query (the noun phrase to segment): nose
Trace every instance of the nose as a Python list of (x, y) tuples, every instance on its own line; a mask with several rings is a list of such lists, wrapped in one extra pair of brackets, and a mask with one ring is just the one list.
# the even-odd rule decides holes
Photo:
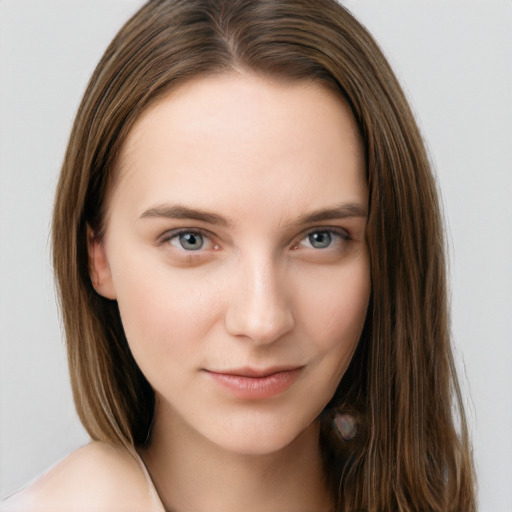
[(225, 320), (226, 329), (232, 336), (244, 337), (258, 344), (269, 344), (293, 330), (295, 323), (291, 301), (286, 298), (290, 292), (283, 277), (271, 263), (253, 261), (245, 265), (240, 265), (238, 279), (234, 279), (230, 303), (227, 309)]

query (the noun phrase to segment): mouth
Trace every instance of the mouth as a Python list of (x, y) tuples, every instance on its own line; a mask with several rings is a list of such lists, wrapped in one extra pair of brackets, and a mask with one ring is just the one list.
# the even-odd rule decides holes
[(269, 377), (276, 374), (286, 372), (291, 372), (303, 368), (300, 366), (282, 366), (280, 367), (271, 367), (264, 369), (259, 369), (248, 367), (244, 367), (235, 369), (223, 370), (207, 370), (207, 371), (221, 375), (226, 375), (243, 377), (252, 378), (264, 378)]
[(284, 392), (292, 386), (299, 376), (303, 368), (302, 366), (294, 366), (292, 367), (276, 367), (263, 369), (247, 368), (243, 368), (224, 370), (204, 370), (214, 383), (237, 398), (246, 399), (263, 399), (278, 395)]

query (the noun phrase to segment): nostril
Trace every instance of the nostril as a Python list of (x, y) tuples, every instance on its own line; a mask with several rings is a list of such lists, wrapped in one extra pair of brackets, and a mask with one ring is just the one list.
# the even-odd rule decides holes
[(268, 312), (264, 315), (249, 311), (244, 312), (239, 307), (235, 313), (232, 309), (226, 317), (226, 327), (228, 332), (233, 335), (246, 337), (258, 343), (271, 343), (279, 339), (293, 329), (295, 322), (291, 311), (282, 311)]
[(232, 335), (247, 337), (258, 343), (270, 343), (280, 338), (284, 335), (292, 330), (295, 324), (295, 320), (292, 309), (288, 303), (284, 301), (271, 300), (267, 297), (258, 299), (254, 297), (239, 298), (232, 303), (228, 309), (225, 321), (227, 331)]

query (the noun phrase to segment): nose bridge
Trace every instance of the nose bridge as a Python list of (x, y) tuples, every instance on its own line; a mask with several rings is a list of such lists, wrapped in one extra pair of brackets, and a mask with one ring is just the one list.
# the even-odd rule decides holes
[(228, 309), (226, 313), (226, 327), (230, 334), (249, 338), (258, 343), (270, 343), (279, 338), (292, 329), (295, 323), (291, 301), (287, 299), (289, 291), (283, 269), (269, 256), (251, 254), (247, 257), (240, 259), (236, 278), (233, 282), (233, 291)]

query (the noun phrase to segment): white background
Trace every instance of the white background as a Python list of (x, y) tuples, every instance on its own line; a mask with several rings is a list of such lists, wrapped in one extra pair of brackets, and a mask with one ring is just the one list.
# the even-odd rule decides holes
[[(343, 3), (370, 29), (390, 59), (405, 88), (418, 117), (434, 162), (441, 187), (448, 231), (453, 312), (453, 332), (473, 436), (480, 491), (481, 512), (512, 512), (512, 198), (511, 131), (512, 113), (512, 2), (508, 0), (421, 0), (347, 0)], [(143, 3), (138, 0), (0, 0), (0, 496), (5, 496), (31, 480), (65, 454), (88, 440), (75, 415), (70, 393), (65, 354), (55, 302), (49, 255), (49, 227), (54, 189), (75, 111), (92, 70), (121, 23)]]

